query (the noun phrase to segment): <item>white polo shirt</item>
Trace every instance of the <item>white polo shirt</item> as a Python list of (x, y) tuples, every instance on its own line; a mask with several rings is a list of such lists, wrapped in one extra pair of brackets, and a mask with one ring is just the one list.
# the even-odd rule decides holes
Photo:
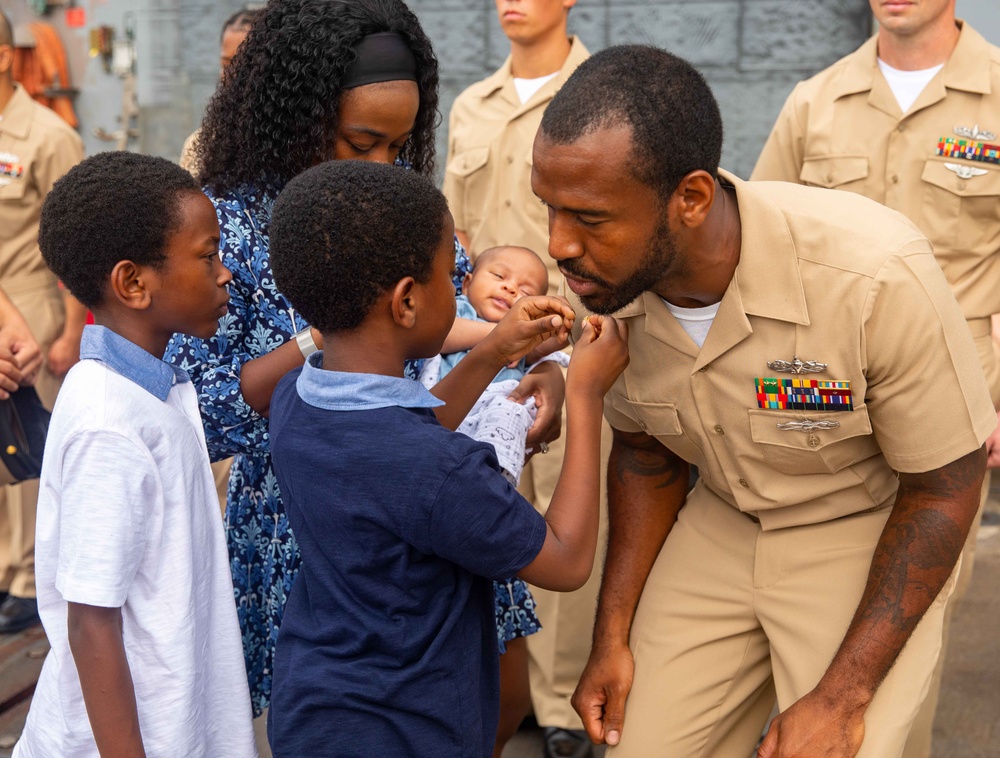
[(135, 690), (141, 733), (147, 757), (256, 757), (248, 689), (227, 550), (195, 392), (187, 376), (107, 328), (87, 326), (81, 345), (81, 361), (69, 373), (56, 402), (45, 448), (37, 515), (36, 566), (39, 613), (52, 648), (46, 659), (15, 756), (37, 758), (98, 756), (67, 634), (68, 602), (122, 609), (125, 650)]

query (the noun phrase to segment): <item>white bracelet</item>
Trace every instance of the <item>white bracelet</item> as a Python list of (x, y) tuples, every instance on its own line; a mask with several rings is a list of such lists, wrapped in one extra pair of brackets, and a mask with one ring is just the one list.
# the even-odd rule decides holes
[(318, 351), (318, 347), (313, 338), (311, 328), (307, 328), (295, 333), (294, 338), (304, 358), (308, 358), (312, 354)]

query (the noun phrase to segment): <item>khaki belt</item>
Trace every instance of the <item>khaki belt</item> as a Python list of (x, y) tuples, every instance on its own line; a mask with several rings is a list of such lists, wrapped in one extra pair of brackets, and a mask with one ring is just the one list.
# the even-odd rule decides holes
[(984, 317), (980, 318), (974, 318), (966, 320), (971, 333), (974, 338), (980, 338), (990, 335), (992, 331), (992, 321), (990, 317)]

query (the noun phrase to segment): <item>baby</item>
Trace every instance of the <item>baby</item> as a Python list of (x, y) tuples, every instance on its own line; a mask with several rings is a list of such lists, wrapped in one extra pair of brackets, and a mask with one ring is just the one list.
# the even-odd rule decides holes
[[(476, 440), (491, 444), (495, 449), (503, 474), (516, 486), (523, 468), (527, 433), (535, 419), (536, 411), (533, 398), (520, 405), (507, 398), (523, 377), (535, 366), (544, 361), (555, 361), (564, 367), (568, 365), (568, 356), (561, 352), (549, 353), (536, 349), (532, 354), (505, 368), (498, 374), (457, 430)], [(474, 269), (463, 282), (463, 294), (457, 298), (457, 317), (483, 322), (499, 323), (517, 300), (524, 296), (544, 295), (548, 288), (548, 275), (544, 264), (537, 254), (527, 248), (514, 246), (497, 246), (484, 251), (476, 259)], [(438, 383), (469, 353), (468, 349), (437, 356), (426, 362), (420, 374), (420, 380), (428, 389)]]

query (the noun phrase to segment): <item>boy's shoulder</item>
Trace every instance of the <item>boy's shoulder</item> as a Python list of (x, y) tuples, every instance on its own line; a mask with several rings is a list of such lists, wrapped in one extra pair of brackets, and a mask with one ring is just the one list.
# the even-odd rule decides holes
[[(338, 459), (348, 461), (359, 457), (359, 447), (365, 447), (363, 454), (366, 459), (375, 451), (381, 451), (398, 466), (410, 461), (419, 463), (422, 471), (434, 471), (444, 477), (456, 467), (467, 464), (470, 456), (492, 455), (495, 463), (493, 447), (443, 427), (430, 408), (410, 408), (394, 406), (362, 410), (328, 410), (310, 405), (298, 393), (296, 384), (301, 371), (300, 367), (281, 379), (272, 398), (270, 423), (272, 442), (281, 437), (286, 445), (296, 438), (300, 443), (291, 447), (313, 444), (319, 447), (330, 445), (337, 447)], [(319, 426), (304, 422), (306, 416), (323, 420)], [(323, 440), (316, 438), (318, 429), (331, 431)]]

